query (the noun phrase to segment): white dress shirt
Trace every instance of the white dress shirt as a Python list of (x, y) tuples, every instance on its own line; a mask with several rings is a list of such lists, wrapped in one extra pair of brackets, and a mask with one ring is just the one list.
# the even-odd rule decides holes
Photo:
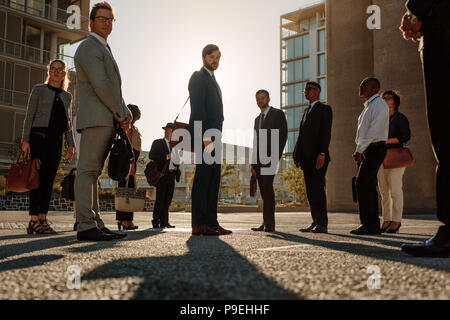
[(389, 108), (385, 101), (377, 94), (375, 94), (368, 100), (364, 104), (365, 107), (358, 119), (358, 127), (355, 141), (357, 146), (356, 151), (358, 153), (362, 153), (367, 149), (370, 144), (383, 141), (387, 141), (389, 132)]
[(100, 41), (101, 44), (104, 45), (104, 46), (111, 55), (112, 57), (112, 54), (110, 50), (109, 48), (108, 50), (108, 44), (104, 38), (94, 32), (90, 32), (90, 36), (91, 35), (96, 38), (96, 39)]
[[(176, 170), (176, 168), (173, 162), (173, 161), (177, 155), (176, 152), (176, 150), (172, 149), (171, 153), (172, 157), (169, 165), (168, 170), (173, 171), (171, 170)], [(169, 151), (171, 150), (169, 142), (165, 137), (164, 139), (165, 141), (168, 149)], [(167, 155), (167, 160), (169, 156), (170, 155)]]
[[(270, 106), (268, 106), (266, 110), (260, 114), (264, 114), (264, 120), (266, 119), (269, 112), (272, 107)], [(260, 116), (259, 125), (259, 129), (263, 128), (262, 127), (262, 122), (264, 122), (260, 120), (262, 120)]]

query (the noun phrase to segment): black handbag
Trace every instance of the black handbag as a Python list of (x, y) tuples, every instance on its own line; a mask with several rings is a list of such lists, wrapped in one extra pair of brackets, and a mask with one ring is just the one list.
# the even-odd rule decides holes
[(75, 200), (74, 193), (74, 188), (75, 176), (74, 172), (76, 171), (76, 168), (73, 168), (68, 175), (65, 176), (61, 183), (62, 190), (61, 192), (61, 196), (66, 199), (69, 200), (73, 201)]
[(122, 181), (126, 181), (130, 173), (131, 166), (134, 162), (134, 153), (131, 144), (122, 128), (121, 128), (116, 131), (116, 134), (114, 142), (110, 152), (108, 164), (108, 175), (112, 180), (120, 182)]

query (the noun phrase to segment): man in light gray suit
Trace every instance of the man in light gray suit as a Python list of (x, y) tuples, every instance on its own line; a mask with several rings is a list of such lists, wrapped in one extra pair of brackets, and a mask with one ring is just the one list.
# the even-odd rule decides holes
[(115, 233), (106, 228), (99, 214), (98, 179), (103, 169), (105, 161), (113, 142), (115, 133), (115, 123), (119, 123), (124, 128), (129, 126), (131, 119), (131, 113), (126, 106), (122, 96), (120, 72), (107, 42), (108, 36), (111, 34), (114, 20), (114, 10), (108, 2), (100, 2), (93, 6), (90, 16), (90, 24), (91, 32), (87, 39), (80, 44), (75, 55), (75, 63), (78, 80), (79, 106), (76, 127), (81, 136), (79, 155), (75, 187), (76, 212), (78, 225), (77, 240), (105, 241), (122, 238), (127, 235)]

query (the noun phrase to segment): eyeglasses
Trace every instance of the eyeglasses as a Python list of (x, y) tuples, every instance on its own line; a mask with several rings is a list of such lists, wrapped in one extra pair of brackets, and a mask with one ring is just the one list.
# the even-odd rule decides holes
[(65, 69), (63, 68), (51, 68), (50, 71), (52, 73), (64, 73), (65, 71)]
[(111, 24), (115, 22), (117, 20), (113, 18), (110, 18), (102, 16), (98, 16), (94, 18), (96, 19), (102, 23), (111, 23)]

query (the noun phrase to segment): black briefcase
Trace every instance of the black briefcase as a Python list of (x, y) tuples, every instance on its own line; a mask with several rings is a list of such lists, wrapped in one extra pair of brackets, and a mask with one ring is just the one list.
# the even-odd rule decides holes
[(131, 166), (134, 162), (134, 153), (130, 143), (127, 136), (121, 128), (117, 130), (114, 142), (110, 152), (108, 163), (108, 175), (112, 180), (120, 182), (126, 181), (130, 173)]
[(254, 197), (256, 196), (257, 188), (257, 180), (256, 175), (252, 175), (250, 181), (250, 197)]
[(74, 193), (74, 188), (75, 176), (74, 172), (76, 171), (76, 168), (73, 168), (68, 175), (65, 176), (61, 183), (62, 190), (61, 193), (62, 198), (73, 201), (75, 200)]

